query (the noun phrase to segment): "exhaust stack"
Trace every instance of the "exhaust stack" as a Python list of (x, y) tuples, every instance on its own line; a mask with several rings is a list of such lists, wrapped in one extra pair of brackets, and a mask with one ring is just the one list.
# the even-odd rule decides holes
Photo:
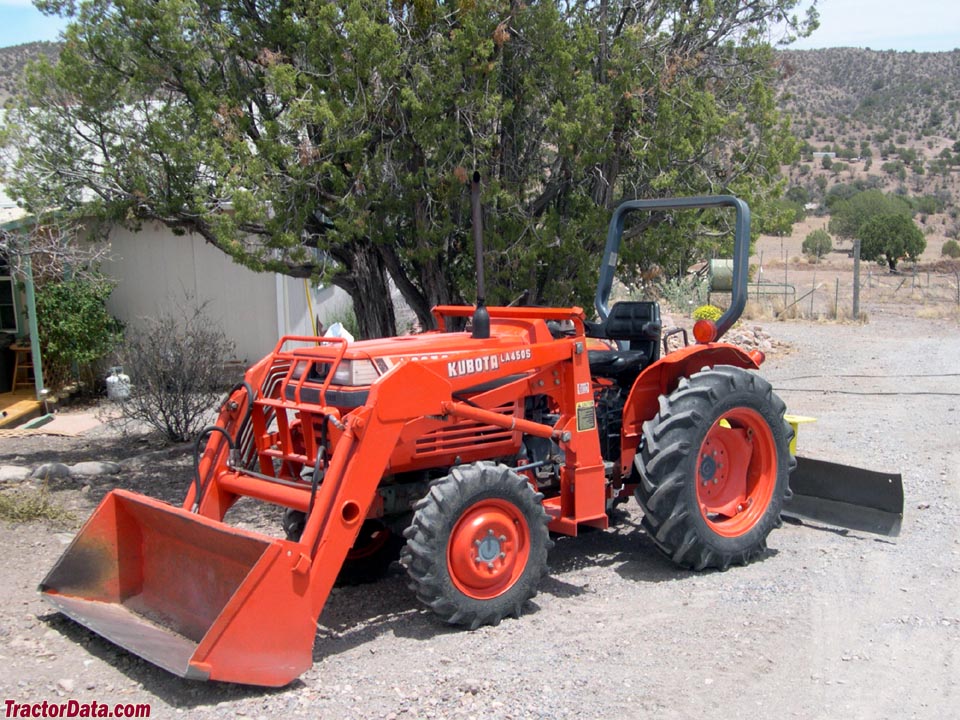
[(480, 199), (480, 173), (475, 171), (472, 178), (471, 191), (472, 226), (475, 246), (475, 255), (477, 290), (476, 308), (472, 320), (473, 329), (472, 338), (477, 339), (487, 339), (490, 335), (490, 317), (485, 305), (485, 283), (484, 276), (482, 214)]

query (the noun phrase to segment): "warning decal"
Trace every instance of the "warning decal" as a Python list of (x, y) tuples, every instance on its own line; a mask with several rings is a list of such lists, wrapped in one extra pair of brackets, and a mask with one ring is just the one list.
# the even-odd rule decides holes
[(593, 401), (583, 401), (577, 403), (577, 428), (578, 432), (595, 429), (596, 428), (595, 407)]

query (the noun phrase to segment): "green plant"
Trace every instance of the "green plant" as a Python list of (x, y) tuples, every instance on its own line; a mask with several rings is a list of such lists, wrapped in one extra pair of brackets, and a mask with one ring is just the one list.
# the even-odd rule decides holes
[(819, 258), (832, 251), (832, 241), (828, 231), (821, 229), (817, 229), (808, 234), (805, 238), (802, 244), (802, 252), (809, 257)]
[(9, 493), (0, 493), (0, 519), (16, 522), (29, 522), (43, 519), (66, 523), (74, 521), (73, 515), (51, 500), (48, 488), (44, 485), (38, 490), (27, 489)]
[(699, 305), (705, 300), (708, 290), (709, 280), (694, 275), (688, 276), (663, 279), (657, 285), (657, 289), (661, 298), (674, 308), (684, 312), (695, 303)]
[(713, 305), (700, 305), (693, 312), (691, 317), (695, 320), (706, 320), (717, 321), (722, 315), (723, 311), (719, 308)]
[(113, 289), (113, 283), (100, 276), (44, 283), (36, 289), (36, 307), (39, 338), (45, 362), (56, 373), (66, 374), (70, 369), (81, 370), (87, 368), (113, 350), (122, 338), (122, 325), (106, 310), (106, 301)]
[(960, 244), (956, 240), (950, 239), (943, 243), (941, 251), (941, 255), (955, 259), (960, 258)]

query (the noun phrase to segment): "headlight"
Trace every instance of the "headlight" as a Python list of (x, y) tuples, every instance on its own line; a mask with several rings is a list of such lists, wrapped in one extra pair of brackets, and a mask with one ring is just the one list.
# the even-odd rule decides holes
[(379, 375), (373, 363), (368, 360), (353, 360), (345, 359), (340, 362), (333, 376), (331, 384), (341, 386), (368, 386), (372, 384), (378, 379)]

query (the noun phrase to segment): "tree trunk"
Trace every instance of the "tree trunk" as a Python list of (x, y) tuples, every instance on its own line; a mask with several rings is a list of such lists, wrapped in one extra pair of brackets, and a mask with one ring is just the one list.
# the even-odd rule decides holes
[(345, 272), (333, 277), (333, 283), (347, 292), (351, 297), (361, 339), (396, 336), (396, 321), (387, 273), (382, 262), (377, 247), (370, 239), (356, 240), (350, 245)]

